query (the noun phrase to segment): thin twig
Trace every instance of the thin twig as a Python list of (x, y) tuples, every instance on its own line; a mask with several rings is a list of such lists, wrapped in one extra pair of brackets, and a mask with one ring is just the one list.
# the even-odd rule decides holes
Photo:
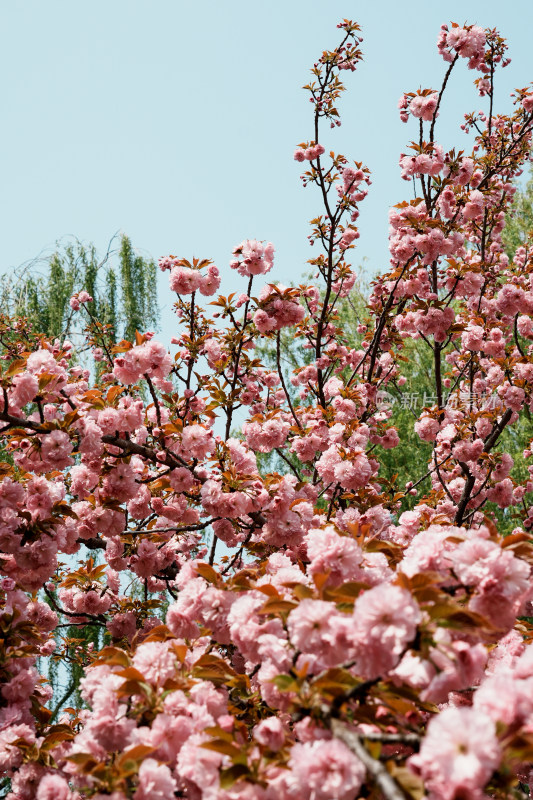
[(334, 736), (342, 741), (359, 759), (363, 764), (386, 800), (406, 800), (406, 796), (381, 762), (373, 758), (363, 744), (359, 735), (348, 728), (345, 724), (338, 720), (334, 719), (331, 722), (331, 729)]

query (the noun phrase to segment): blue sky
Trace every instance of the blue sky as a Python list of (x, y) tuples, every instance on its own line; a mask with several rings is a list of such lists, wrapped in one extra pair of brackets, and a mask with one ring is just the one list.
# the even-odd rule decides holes
[[(0, 267), (4, 272), (54, 247), (54, 241), (70, 233), (104, 251), (113, 232), (123, 229), (139, 249), (156, 257), (169, 253), (213, 258), (224, 273), (224, 290), (240, 289), (239, 279), (228, 267), (232, 247), (244, 238), (270, 239), (276, 246), (276, 267), (269, 277), (286, 282), (300, 280), (311, 253), (307, 245), (307, 220), (321, 211), (316, 193), (301, 188), (298, 165), (291, 158), (296, 143), (311, 138), (310, 104), (300, 87), (308, 80), (308, 69), (323, 50), (337, 44), (336, 22), (347, 16), (363, 25), (365, 61), (355, 74), (346, 75), (348, 90), (342, 103), (343, 128), (325, 136), (323, 144), (370, 166), (374, 183), (361, 211), (359, 247), (353, 260), (364, 260), (369, 275), (387, 267), (387, 208), (409, 195), (409, 186), (399, 178), (398, 157), (416, 130), (400, 123), (396, 106), (400, 93), (421, 87), (438, 87), (446, 66), (435, 49), (440, 24), (452, 20), (499, 28), (509, 41), (512, 64), (498, 77), (499, 109), (509, 109), (508, 92), (533, 80), (530, 32), (533, 16), (528, 0), (407, 4), (383, 0), (371, 4), (346, 0), (254, 3), (241, 1), (192, 3), (177, 0), (94, 0), (90, 3), (68, 0), (24, 0), (0, 5), (3, 158), (0, 197), (4, 233), (0, 241)], [(447, 147), (467, 144), (459, 128), (463, 112), (484, 107), (472, 87), (473, 75), (463, 62), (452, 80), (436, 136)], [(172, 333), (169, 298), (161, 278), (164, 338)]]

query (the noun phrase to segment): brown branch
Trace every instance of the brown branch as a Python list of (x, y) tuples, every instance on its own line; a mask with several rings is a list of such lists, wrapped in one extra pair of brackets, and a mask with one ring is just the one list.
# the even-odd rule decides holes
[(144, 372), (144, 377), (147, 383), (149, 390), (151, 396), (155, 407), (158, 426), (161, 428), (162, 422), (161, 415), (161, 411), (159, 401), (152, 382), (148, 374)]
[(116, 435), (102, 435), (102, 441), (107, 444), (118, 447), (127, 453), (133, 453), (142, 457), (154, 463), (167, 466), (172, 469), (178, 466), (185, 466), (193, 471), (189, 464), (178, 456), (172, 455), (166, 451), (164, 459), (159, 459), (153, 449)]
[(373, 758), (365, 747), (359, 735), (355, 732), (349, 729), (345, 724), (335, 719), (331, 721), (331, 729), (334, 736), (340, 740), (356, 755), (366, 768), (376, 786), (382, 793), (385, 800), (406, 800), (406, 796), (381, 762)]
[(278, 330), (276, 340), (276, 351), (277, 369), (281, 384), (286, 396), (289, 407), (293, 417), (299, 429), (302, 430), (302, 426), (296, 414), (288, 391), (287, 390), (285, 383), (281, 365), (281, 331)]
[(455, 522), (458, 526), (462, 524), (464, 513), (471, 498), (471, 494), (475, 484), (475, 477), (471, 472), (466, 463), (459, 461), (459, 464), (463, 473), (466, 477), (465, 483), (456, 514), (455, 518)]
[(362, 735), (362, 738), (369, 741), (376, 741), (388, 744), (405, 744), (418, 750), (420, 743), (420, 736), (414, 733), (387, 733), (379, 731), (380, 732), (367, 732)]
[(77, 543), (85, 545), (89, 549), (93, 550), (100, 549), (106, 549), (106, 542), (105, 542), (97, 536), (89, 538), (88, 539), (78, 538)]
[(46, 428), (42, 425), (31, 420), (17, 417), (5, 411), (0, 411), (0, 420), (4, 421), (8, 423), (8, 428), (17, 427), (26, 428), (42, 434), (48, 434), (52, 432), (53, 428)]
[(499, 423), (496, 423), (494, 428), (490, 435), (484, 440), (484, 452), (489, 453), (496, 443), (500, 435), (508, 423), (513, 413), (512, 409), (507, 409), (507, 410), (502, 417)]

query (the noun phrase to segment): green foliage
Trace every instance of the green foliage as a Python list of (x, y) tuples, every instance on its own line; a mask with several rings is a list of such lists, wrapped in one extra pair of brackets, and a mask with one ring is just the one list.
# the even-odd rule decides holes
[[(398, 431), (399, 445), (391, 450), (380, 448), (379, 459), (381, 466), (380, 474), (391, 482), (395, 476), (398, 487), (401, 491), (408, 481), (417, 482), (426, 475), (432, 447), (420, 439), (413, 426), (420, 414), (423, 407), (434, 402), (431, 398), (434, 390), (430, 383), (432, 354), (423, 340), (410, 340), (405, 343), (404, 353), (406, 361), (402, 369), (407, 381), (402, 387), (390, 387), (389, 395), (393, 398), (390, 421)], [(408, 496), (402, 504), (403, 509), (413, 506), (416, 499)], [(420, 490), (424, 491), (430, 489), (430, 480), (428, 476), (420, 485)]]
[(119, 255), (122, 305), (122, 318), (124, 326), (123, 335), (126, 339), (133, 339), (136, 330), (145, 330), (150, 325), (155, 325), (158, 317), (153, 313), (157, 308), (157, 269), (154, 260), (147, 260), (134, 252), (130, 240), (123, 235)]
[(112, 249), (113, 239), (103, 259), (98, 254), (93, 244), (86, 245), (77, 240), (70, 241), (47, 258), (33, 262), (13, 276), (3, 275), (0, 279), (0, 295), (4, 312), (10, 315), (27, 318), (35, 332), (62, 339), (75, 335), (74, 322), (75, 318), (69, 305), (71, 295), (85, 289), (93, 298), (90, 311), (98, 321), (113, 328), (115, 342), (125, 338), (134, 339), (135, 330), (144, 331), (157, 326), (159, 317), (157, 302), (157, 270), (155, 262), (135, 252), (128, 236), (121, 235), (119, 249)]
[(528, 236), (533, 236), (533, 163), (530, 167), (530, 176), (523, 190), (518, 189), (516, 193), (510, 214), (506, 217), (506, 224), (502, 236), (508, 256), (512, 257), (517, 248), (526, 243)]
[[(429, 444), (422, 442), (414, 430), (414, 423), (419, 416), (423, 407), (433, 403), (434, 384), (432, 380), (433, 362), (433, 353), (423, 339), (409, 339), (405, 341), (402, 353), (402, 374), (407, 380), (402, 386), (388, 384), (383, 386), (384, 396), (384, 408), (389, 410), (391, 414), (389, 421), (398, 431), (399, 443), (397, 447), (389, 450), (378, 445), (374, 454), (380, 462), (380, 476), (387, 481), (394, 482), (401, 492), (408, 481), (417, 482), (426, 475), (432, 448)], [(366, 322), (367, 312), (365, 296), (368, 292), (368, 287), (360, 285), (355, 287), (350, 296), (341, 302), (339, 308), (340, 324), (350, 347), (362, 347), (362, 335), (357, 332), (357, 324)], [(402, 511), (410, 508), (416, 500), (407, 495), (402, 504)], [(430, 488), (430, 480), (428, 476), (420, 485), (420, 490), (424, 491)]]
[[(52, 721), (56, 720), (66, 706), (73, 705), (80, 709), (86, 706), (80, 692), (80, 682), (83, 676), (92, 651), (96, 652), (104, 646), (106, 637), (101, 627), (93, 624), (82, 625), (73, 625), (56, 632), (56, 640), (61, 646), (57, 649), (62, 655), (47, 659), (47, 678), (54, 691), (53, 701), (50, 706), (52, 713)], [(39, 665), (39, 669), (43, 670), (43, 665)]]

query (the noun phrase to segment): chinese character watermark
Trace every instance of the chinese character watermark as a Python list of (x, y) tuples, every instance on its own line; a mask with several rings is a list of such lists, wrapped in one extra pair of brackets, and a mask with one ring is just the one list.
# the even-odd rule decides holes
[[(435, 406), (438, 402), (438, 398), (436, 394), (424, 392), (403, 392), (395, 394), (385, 390), (378, 390), (376, 398), (376, 405), (380, 411), (389, 410), (394, 407), (398, 409), (407, 409), (413, 411)], [(496, 409), (502, 405), (502, 401), (496, 393), (460, 391), (443, 397), (443, 406), (455, 410), (467, 410), (474, 407), (485, 410)]]

